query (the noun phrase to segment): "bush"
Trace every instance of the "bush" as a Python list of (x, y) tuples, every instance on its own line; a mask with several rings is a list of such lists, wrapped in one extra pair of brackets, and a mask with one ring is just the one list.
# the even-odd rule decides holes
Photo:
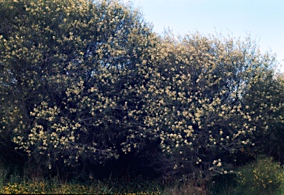
[(239, 168), (237, 176), (237, 186), (234, 193), (237, 194), (246, 194), (255, 195), (262, 194), (264, 195), (280, 193), (280, 191), (284, 186), (284, 169), (276, 162), (272, 162), (272, 158), (266, 157), (264, 158), (259, 158), (254, 162), (247, 165), (243, 167)]
[(28, 156), (30, 166), (37, 165), (43, 169), (56, 171), (66, 166), (72, 166), (103, 163), (109, 159), (117, 158), (122, 154), (138, 151), (145, 145), (145, 138), (144, 127), (141, 122), (146, 114), (139, 111), (143, 103), (140, 89), (148, 80), (143, 78), (148, 64), (147, 59), (151, 59), (152, 51), (156, 43), (156, 39), (147, 24), (142, 21), (140, 14), (129, 6), (113, 1), (104, 0), (100, 1), (77, 0), (59, 1), (32, 0), (22, 1), (2, 0), (0, 8), (0, 12), (6, 13), (0, 16), (0, 62), (1, 76), (0, 81), (1, 125), (0, 136), (7, 144), (1, 142), (0, 147), (10, 146)]
[[(165, 37), (158, 37), (144, 21), (140, 13), (119, 1), (105, 0), (92, 1), (86, 0), (68, 0), (64, 1), (28, 0), (22, 1), (0, 0), (0, 36), (0, 151), (9, 154), (15, 150), (24, 157), (25, 163), (42, 175), (61, 173), (68, 175), (72, 169), (75, 176), (81, 170), (86, 173), (93, 172), (101, 165), (116, 163), (119, 157), (122, 165), (116, 170), (125, 170), (126, 175), (132, 165), (123, 162), (152, 161), (151, 165), (163, 173), (164, 177), (176, 175), (194, 179), (202, 186), (216, 175), (229, 173), (244, 151), (259, 152), (251, 149), (256, 145), (258, 150), (264, 150), (259, 144), (269, 136), (271, 141), (275, 139), (283, 125), (283, 88), (275, 77), (273, 67), (277, 65), (272, 55), (261, 54), (251, 39), (242, 40), (229, 37), (204, 36), (198, 33), (177, 39), (167, 33)], [(141, 158), (143, 153), (149, 153)]]
[[(158, 152), (152, 155), (157, 156), (156, 163), (164, 170), (164, 174), (177, 174), (195, 178), (201, 182), (210, 181), (212, 176), (229, 173), (238, 157), (242, 158), (240, 154), (253, 148), (256, 132), (261, 134), (271, 111), (276, 107), (270, 104), (264, 109), (256, 111), (251, 109), (253, 101), (247, 97), (255, 90), (263, 101), (269, 101), (269, 91), (254, 87), (256, 83), (269, 80), (275, 64), (273, 57), (258, 53), (256, 47), (250, 39), (243, 41), (237, 39), (212, 36), (204, 36), (200, 34), (193, 34), (177, 40), (170, 35), (163, 40), (159, 62), (145, 90), (152, 92), (151, 96), (147, 97), (148, 104), (145, 108), (147, 114), (145, 123), (149, 128), (153, 138), (158, 138), (162, 152)], [(279, 109), (284, 106), (280, 104), (275, 108)]]

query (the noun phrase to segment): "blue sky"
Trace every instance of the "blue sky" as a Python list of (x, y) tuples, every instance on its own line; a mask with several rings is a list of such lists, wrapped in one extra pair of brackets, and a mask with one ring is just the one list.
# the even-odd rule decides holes
[(214, 33), (222, 33), (223, 35), (227, 35), (244, 38), (250, 35), (252, 39), (256, 41), (262, 52), (270, 51), (276, 54), (283, 67), (280, 71), (284, 72), (284, 0), (130, 0), (133, 4), (135, 8), (139, 8), (142, 13), (146, 21), (153, 24), (154, 31), (161, 34), (165, 29), (169, 29), (176, 35), (183, 35), (189, 33), (194, 33), (197, 31), (203, 34)]

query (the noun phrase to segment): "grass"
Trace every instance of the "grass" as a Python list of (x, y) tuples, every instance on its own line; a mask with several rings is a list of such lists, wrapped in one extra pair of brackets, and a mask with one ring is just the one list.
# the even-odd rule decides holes
[(146, 180), (141, 177), (137, 177), (134, 181), (127, 181), (116, 179), (102, 181), (96, 180), (90, 180), (83, 183), (77, 181), (63, 182), (56, 179), (44, 180), (31, 179), (27, 180), (17, 175), (16, 171), (10, 171), (0, 164), (0, 194), (124, 194), (159, 195), (157, 194), (170, 195), (188, 195), (192, 194), (199, 195), (247, 195), (280, 195), (284, 194), (284, 172), (282, 167), (278, 163), (273, 162), (271, 158), (259, 158), (254, 162), (239, 168), (236, 170), (235, 174), (221, 175), (213, 180), (212, 181), (212, 185), (208, 186), (208, 189), (203, 189), (195, 186), (193, 181), (179, 182), (164, 185), (158, 180)]
[(181, 186), (175, 185), (177, 186), (165, 187), (167, 188), (158, 187), (161, 189), (154, 189), (156, 190), (151, 189), (145, 190), (133, 189), (120, 191), (114, 188), (113, 189), (109, 186), (104, 184), (99, 184), (89, 185), (77, 184), (71, 183), (50, 185), (50, 183), (45, 181), (46, 182), (33, 182), (8, 184), (2, 187), (0, 191), (1, 194), (122, 194), (127, 194), (153, 195), (158, 195), (162, 194), (167, 195), (181, 195), (186, 194), (206, 195), (206, 192), (193, 186), (189, 184), (185, 184)]
[(108, 181), (90, 181), (83, 183), (75, 182), (62, 182), (54, 180), (46, 181), (48, 180), (36, 181), (34, 180), (10, 183), (9, 181), (0, 187), (0, 194), (100, 194), (135, 195), (161, 195), (159, 194), (168, 195), (179, 195), (188, 194), (205, 195), (206, 192), (194, 186), (191, 182), (183, 183), (178, 183), (165, 186), (159, 183), (159, 181), (150, 181), (138, 179), (134, 181), (120, 181), (116, 180)]
[(39, 182), (33, 181), (35, 182), (26, 182), (10, 184), (4, 185), (0, 191), (1, 194), (142, 194), (148, 194), (157, 195), (162, 193), (157, 190), (155, 191), (149, 191), (129, 190), (127, 193), (124, 189), (125, 192), (121, 192), (116, 189), (109, 186), (109, 185), (98, 182), (92, 184), (84, 185), (86, 184), (64, 183), (58, 183), (56, 184), (52, 182), (44, 181)]

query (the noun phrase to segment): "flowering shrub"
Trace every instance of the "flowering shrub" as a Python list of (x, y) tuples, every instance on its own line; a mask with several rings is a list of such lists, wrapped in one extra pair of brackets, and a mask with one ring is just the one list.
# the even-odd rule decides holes
[(254, 148), (258, 153), (260, 152), (274, 157), (277, 161), (284, 162), (283, 151), (284, 146), (282, 141), (284, 136), (283, 131), (283, 112), (284, 114), (283, 105), (283, 94), (284, 90), (283, 75), (274, 73), (270, 71), (269, 72), (263, 73), (262, 78), (249, 89), (246, 95), (246, 103), (251, 105), (246, 112), (250, 112), (253, 117), (251, 123), (259, 130), (255, 132), (253, 140), (256, 146)]
[[(261, 54), (248, 39), (244, 42), (228, 38), (221, 39), (213, 36), (205, 37), (199, 34), (195, 34), (176, 41), (170, 37), (164, 41), (164, 46), (161, 50), (164, 54), (156, 68), (156, 73), (145, 90), (153, 92), (148, 98), (146, 124), (152, 128), (153, 137), (158, 137), (164, 158), (159, 156), (164, 162), (165, 173), (177, 173), (188, 174), (197, 178), (207, 178), (216, 174), (228, 174), (232, 164), (236, 158), (235, 154), (255, 145), (253, 139), (256, 132), (260, 133), (265, 125), (267, 110), (251, 110), (252, 102), (249, 98), (251, 90), (255, 90), (255, 85), (262, 81), (266, 76), (266, 72), (274, 63), (273, 58)], [(265, 90), (257, 89), (258, 97), (264, 97), (263, 101), (269, 101), (267, 96), (269, 92)], [(276, 109), (284, 108), (280, 103)], [(268, 111), (274, 106), (269, 105)], [(258, 117), (254, 114), (258, 112)]]
[(104, 0), (100, 1), (74, 0), (61, 1), (29, 0), (22, 1), (0, 0), (0, 94), (1, 114), (0, 125), (1, 147), (8, 146), (22, 152), (46, 169), (56, 170), (66, 166), (74, 166), (87, 163), (103, 163), (109, 159), (118, 159), (121, 155), (141, 152), (151, 143), (156, 147), (149, 150), (157, 151), (157, 162), (165, 174), (180, 174), (196, 178), (209, 179), (212, 175), (229, 173), (237, 153), (254, 146), (259, 136), (267, 134), (270, 124), (283, 124), (283, 100), (271, 101), (272, 93), (268, 89), (272, 86), (279, 90), (278, 98), (284, 93), (278, 80), (273, 77), (274, 73), (272, 68), (276, 63), (271, 55), (262, 55), (250, 39), (243, 41), (237, 39), (211, 36), (203, 36), (197, 33), (177, 40), (170, 35), (160, 37), (153, 33), (149, 25), (143, 21), (140, 13), (119, 1)]
[[(13, 142), (17, 145), (16, 149), (23, 150), (34, 159), (41, 159), (40, 163), (52, 169), (54, 163), (58, 162), (74, 166), (79, 161), (90, 159), (100, 163), (109, 158), (118, 158), (120, 153), (127, 153), (144, 143), (139, 137), (144, 137), (139, 124), (139, 107), (144, 103), (139, 100), (139, 89), (145, 80), (140, 78), (145, 71), (145, 59), (149, 58), (156, 41), (147, 25), (141, 21), (139, 13), (116, 1), (100, 1), (92, 3), (84, 0), (56, 1), (35, 1), (31, 0), (20, 2), (19, 1), (2, 1), (3, 8), (18, 14), (5, 16), (1, 20), (1, 44), (1, 68), (4, 72), (1, 76), (2, 100), (6, 105), (2, 120), (2, 130), (8, 129), (13, 132)], [(11, 32), (6, 35), (7, 28), (7, 24), (11, 24)]]

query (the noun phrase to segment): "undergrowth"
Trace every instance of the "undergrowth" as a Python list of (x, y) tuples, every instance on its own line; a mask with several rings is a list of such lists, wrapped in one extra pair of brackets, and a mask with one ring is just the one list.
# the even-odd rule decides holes
[(275, 162), (270, 158), (266, 157), (267, 158), (259, 158), (253, 162), (239, 168), (232, 174), (221, 175), (212, 179), (211, 183), (205, 189), (194, 185), (194, 181), (188, 180), (183, 182), (176, 180), (174, 182), (166, 183), (161, 182), (161, 179), (149, 180), (139, 176), (132, 180), (128, 180), (116, 178), (101, 180), (88, 180), (84, 182), (75, 180), (67, 181), (61, 181), (57, 179), (27, 179), (18, 175), (16, 171), (12, 171), (0, 164), (0, 193), (3, 194), (139, 194), (144, 195), (148, 194), (153, 195), (163, 194), (168, 195), (185, 195), (189, 194), (202, 195), (247, 195), (279, 195), (284, 194), (284, 172), (279, 163)]

